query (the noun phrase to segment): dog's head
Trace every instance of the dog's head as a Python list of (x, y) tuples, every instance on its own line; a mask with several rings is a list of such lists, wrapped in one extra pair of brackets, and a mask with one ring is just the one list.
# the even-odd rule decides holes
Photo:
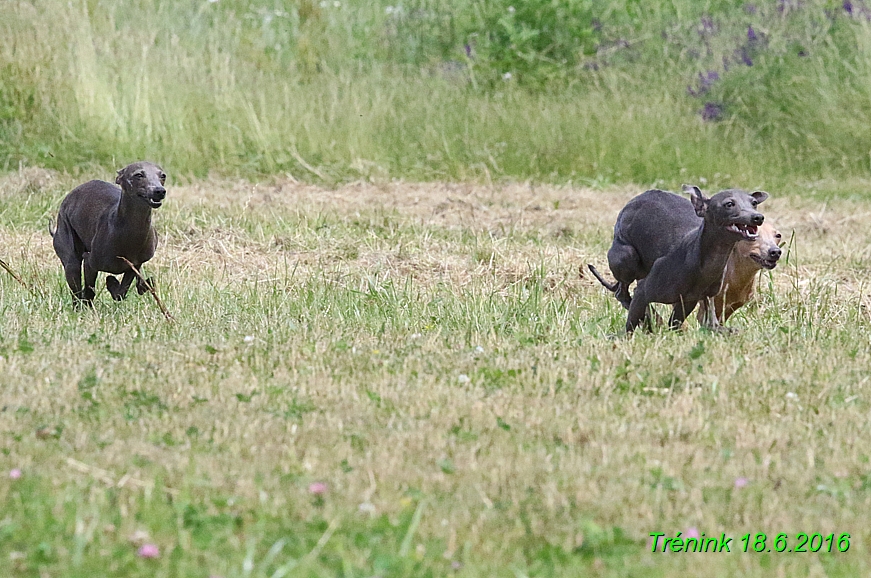
[(129, 165), (117, 171), (116, 182), (122, 189), (125, 194), (133, 194), (140, 198), (151, 208), (159, 208), (166, 196), (165, 182), (166, 175), (162, 168), (152, 162), (141, 161)]
[(758, 237), (758, 227), (764, 223), (764, 216), (756, 210), (757, 206), (769, 197), (767, 192), (757, 191), (750, 193), (740, 189), (728, 189), (720, 192), (709, 198), (705, 197), (697, 186), (684, 185), (683, 190), (691, 194), (691, 200), (698, 216), (714, 226), (720, 227), (729, 233), (734, 234), (740, 240), (752, 240)]
[(775, 268), (782, 254), (781, 247), (783, 243), (781, 234), (773, 225), (766, 221), (758, 229), (758, 236), (751, 241), (746, 241), (740, 242), (735, 246), (735, 250), (740, 257), (747, 258), (755, 262), (760, 268), (769, 269)]

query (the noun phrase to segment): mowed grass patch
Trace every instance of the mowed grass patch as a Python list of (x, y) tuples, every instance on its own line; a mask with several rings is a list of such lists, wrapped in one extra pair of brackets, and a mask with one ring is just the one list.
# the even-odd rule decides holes
[[(0, 181), (3, 257), (33, 286), (34, 296), (4, 273), (0, 278), (0, 468), (0, 566), (4, 574), (27, 576), (547, 576), (794, 575), (802, 572), (850, 577), (868, 571), (869, 452), (863, 440), (868, 428), (869, 303), (864, 278), (869, 258), (869, 203), (772, 190), (763, 210), (790, 242), (783, 262), (760, 282), (759, 300), (729, 321), (740, 332), (726, 336), (702, 332), (693, 318), (684, 331), (621, 336), (626, 313), (584, 270), (589, 261), (603, 270), (615, 214), (639, 188), (586, 189), (548, 186), (389, 183), (350, 185), (334, 190), (287, 182), (204, 181), (170, 188), (168, 203), (154, 214), (162, 245), (145, 269), (177, 321), (168, 324), (147, 295), (115, 304), (102, 288), (93, 311), (74, 311), (45, 227), (72, 178), (30, 168)], [(846, 553), (736, 553), (745, 533), (788, 534), (793, 548), (798, 533), (851, 534)], [(694, 527), (708, 536), (732, 536), (731, 554), (650, 553), (650, 533), (689, 534)], [(158, 545), (159, 558), (138, 558), (142, 543)]]

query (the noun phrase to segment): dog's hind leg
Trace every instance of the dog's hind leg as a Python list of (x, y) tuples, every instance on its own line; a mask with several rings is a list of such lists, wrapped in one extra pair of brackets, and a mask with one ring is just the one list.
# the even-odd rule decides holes
[(646, 297), (643, 282), (637, 287), (633, 298), (628, 309), (628, 314), (626, 328), (626, 332), (630, 333), (636, 329), (641, 323), (647, 321), (646, 326), (649, 331), (651, 329), (650, 320), (650, 304)]
[(89, 264), (90, 253), (83, 253), (83, 276), (84, 285), (81, 291), (82, 299), (84, 301), (91, 305), (95, 296), (96, 279), (99, 272)]
[(50, 229), (53, 239), (53, 246), (63, 266), (66, 281), (76, 304), (82, 299), (82, 244), (72, 229), (65, 221), (59, 219), (57, 229)]
[(63, 263), (65, 276), (67, 283), (75, 301), (77, 302), (82, 299), (82, 263), (81, 259), (71, 259)]
[(622, 282), (617, 282), (617, 286), (615, 292), (615, 296), (624, 308), (628, 310), (631, 302), (632, 298), (629, 291), (629, 284)]
[(631, 283), (645, 276), (640, 258), (635, 248), (630, 245), (615, 240), (607, 255), (610, 269), (617, 282), (613, 290), (618, 301), (628, 310), (632, 299), (629, 290)]

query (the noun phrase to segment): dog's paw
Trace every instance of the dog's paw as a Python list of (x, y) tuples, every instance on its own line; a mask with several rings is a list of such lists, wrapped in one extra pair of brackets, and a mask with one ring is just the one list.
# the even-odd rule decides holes
[(140, 296), (150, 291), (155, 286), (154, 283), (153, 277), (146, 278), (146, 283), (143, 283), (141, 279), (137, 279), (137, 291)]
[(118, 301), (122, 300), (124, 297), (121, 290), (121, 285), (119, 281), (115, 277), (111, 276), (106, 276), (106, 287), (111, 296), (112, 296), (113, 300)]

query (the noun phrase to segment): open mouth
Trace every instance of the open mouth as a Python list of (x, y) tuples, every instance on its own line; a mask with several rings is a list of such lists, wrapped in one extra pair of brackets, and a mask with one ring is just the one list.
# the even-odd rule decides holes
[(146, 195), (147, 194), (137, 193), (150, 207), (155, 209), (160, 207), (162, 205), (163, 199), (158, 200)]
[(144, 195), (138, 195), (152, 208), (159, 208), (162, 204), (162, 200), (158, 200), (148, 197)]
[(763, 268), (770, 270), (775, 268), (778, 262), (778, 259), (764, 259), (760, 256), (750, 253), (749, 257)]
[(738, 223), (733, 223), (726, 227), (726, 229), (732, 232), (736, 233), (740, 235), (744, 238), (749, 240), (754, 239), (758, 236), (758, 227), (754, 225), (745, 225)]

